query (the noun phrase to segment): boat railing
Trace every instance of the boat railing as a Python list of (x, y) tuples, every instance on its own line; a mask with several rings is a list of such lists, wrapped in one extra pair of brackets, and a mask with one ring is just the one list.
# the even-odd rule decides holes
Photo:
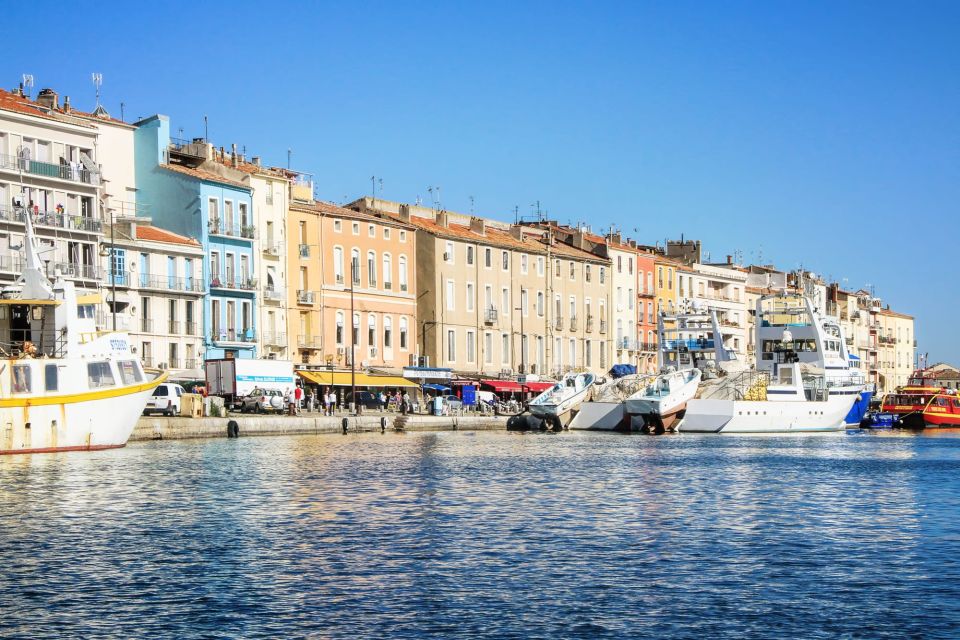
[(770, 382), (770, 372), (750, 370), (734, 374), (722, 379), (717, 383), (706, 386), (701, 386), (702, 392), (699, 399), (730, 400), (766, 400), (766, 389)]

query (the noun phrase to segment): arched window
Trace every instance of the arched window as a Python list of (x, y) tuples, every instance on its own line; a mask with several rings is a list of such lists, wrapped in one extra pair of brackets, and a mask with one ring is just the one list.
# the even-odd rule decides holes
[(360, 344), (360, 313), (355, 313), (353, 317), (353, 342), (356, 346)]
[(343, 260), (344, 256), (342, 247), (336, 246), (334, 249), (334, 267), (335, 279), (337, 284), (343, 284), (344, 280), (344, 265)]
[(360, 250), (354, 247), (351, 251), (351, 281), (355, 286), (359, 286), (360, 282)]
[(336, 312), (336, 345), (343, 345), (344, 333), (344, 316), (343, 312)]
[(392, 349), (392, 316), (385, 316), (383, 321), (384, 323), (384, 336), (383, 343), (384, 349)]
[(382, 257), (382, 270), (384, 289), (388, 290), (392, 289), (392, 264), (391, 255), (388, 253), (384, 253)]
[(408, 290), (407, 269), (407, 259), (405, 255), (400, 255), (398, 260), (400, 292), (405, 292)]
[(407, 337), (408, 329), (408, 322), (406, 317), (401, 317), (399, 321), (400, 341), (400, 349), (406, 350), (408, 347)]
[(377, 273), (376, 254), (372, 251), (368, 251), (367, 256), (368, 286), (370, 288), (376, 288), (377, 284)]

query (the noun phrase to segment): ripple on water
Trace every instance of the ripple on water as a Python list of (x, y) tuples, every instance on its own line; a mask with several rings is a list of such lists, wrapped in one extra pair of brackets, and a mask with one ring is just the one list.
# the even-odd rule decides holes
[(624, 437), (596, 434), (423, 433), (140, 443), (112, 452), (0, 458), (0, 635), (30, 637), (494, 637), (498, 638), (729, 637), (960, 637), (960, 553), (960, 439), (947, 437)]

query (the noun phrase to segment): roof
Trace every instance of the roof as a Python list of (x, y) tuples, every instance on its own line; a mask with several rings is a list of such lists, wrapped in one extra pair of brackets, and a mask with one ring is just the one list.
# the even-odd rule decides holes
[(249, 191), (251, 187), (243, 183), (229, 179), (214, 173), (195, 168), (190, 168), (182, 165), (164, 164), (159, 164), (161, 168), (182, 174), (196, 179), (228, 185), (244, 189)]
[(882, 315), (901, 318), (906, 319), (913, 319), (913, 316), (905, 314), (888, 309), (880, 309), (879, 312)]
[(178, 244), (198, 247), (202, 245), (196, 240), (166, 230), (155, 226), (137, 224), (136, 231), (137, 240)]
[(290, 180), (299, 174), (291, 170), (278, 167), (259, 165), (238, 159), (235, 166), (229, 154), (225, 154), (221, 155), (218, 151), (213, 154), (213, 161), (226, 167), (252, 175), (269, 175), (276, 178)]
[[(0, 89), (0, 110), (9, 111), (81, 126), (93, 128), (93, 125), (82, 121), (82, 119), (73, 116), (72, 110), (69, 115), (61, 110), (49, 109), (24, 96), (20, 96), (11, 92)], [(88, 114), (77, 112), (75, 116), (88, 117), (93, 117)]]
[(366, 221), (379, 224), (387, 224), (413, 230), (416, 227), (392, 216), (377, 216), (342, 207), (329, 202), (318, 200), (310, 203), (292, 201), (289, 208), (293, 209), (312, 212), (327, 216), (335, 216), (355, 220)]

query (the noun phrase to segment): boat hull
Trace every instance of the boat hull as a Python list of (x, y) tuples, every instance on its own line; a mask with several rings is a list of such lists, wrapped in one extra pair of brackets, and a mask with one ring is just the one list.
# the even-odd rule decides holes
[(24, 399), (5, 399), (0, 402), (0, 454), (14, 454), (107, 449), (125, 446), (153, 389), (164, 379), (165, 375), (150, 382), (134, 386), (96, 391), (71, 396)]
[(858, 398), (844, 420), (845, 425), (849, 427), (855, 427), (861, 425), (868, 410), (872, 395), (870, 391), (864, 390), (859, 393)]
[(694, 399), (687, 403), (687, 410), (679, 429), (682, 433), (773, 433), (841, 431), (845, 429), (844, 419), (850, 410), (855, 398), (834, 395), (821, 402), (793, 401), (755, 401)]
[(624, 402), (584, 402), (569, 424), (569, 428), (573, 430), (618, 431), (625, 431), (629, 429), (629, 418), (624, 409)]

